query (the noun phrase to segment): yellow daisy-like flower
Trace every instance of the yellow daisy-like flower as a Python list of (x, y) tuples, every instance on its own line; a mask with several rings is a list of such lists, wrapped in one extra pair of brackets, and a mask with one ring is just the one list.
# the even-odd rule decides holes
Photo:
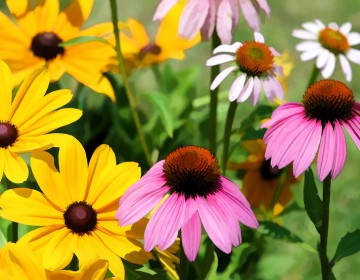
[(180, 264), (180, 260), (176, 255), (179, 249), (180, 240), (178, 239), (177, 239), (172, 246), (171, 246), (166, 250), (160, 250), (157, 246), (153, 252), (153, 253), (155, 257), (160, 263), (162, 267), (163, 267), (170, 279), (175, 280), (176, 280), (180, 279), (178, 274), (176, 270), (176, 264)]
[(241, 163), (230, 162), (228, 168), (231, 170), (241, 170), (246, 171), (243, 180), (243, 188), (244, 194), (252, 206), (259, 209), (263, 208), (265, 211), (274, 210), (279, 214), (279, 209), (281, 209), (289, 203), (293, 197), (290, 186), (298, 182), (294, 177), (290, 168), (286, 174), (285, 182), (278, 200), (275, 209), (271, 209), (271, 207), (275, 192), (279, 185), (281, 176), (283, 171), (280, 169), (271, 167), (269, 160), (265, 160), (264, 156), (266, 148), (266, 146), (262, 139), (245, 141), (243, 143), (245, 150), (249, 152), (249, 156), (245, 162)]
[(53, 157), (45, 151), (37, 151), (31, 159), (31, 165), (34, 176), (43, 193), (35, 190), (24, 188), (16, 188), (5, 191), (0, 198), (0, 216), (11, 221), (41, 227), (28, 233), (21, 238), (18, 243), (27, 245), (40, 257), (45, 268), (51, 270), (63, 268), (70, 262), (74, 253), (79, 260), (80, 267), (96, 259), (104, 259), (109, 261), (109, 269), (115, 276), (124, 278), (124, 268), (121, 258), (133, 263), (142, 264), (147, 262), (151, 258), (151, 254), (144, 251), (142, 243), (137, 239), (142, 239), (146, 222), (142, 221), (131, 226), (120, 227), (115, 215), (119, 205), (119, 199), (128, 187), (137, 181), (141, 175), (140, 168), (136, 162), (125, 162), (117, 165), (115, 155), (111, 148), (106, 145), (99, 146), (95, 151), (88, 165), (86, 155), (82, 146), (74, 137), (59, 149), (59, 172), (55, 166)]
[(7, 243), (0, 251), (0, 279), (21, 280), (90, 280), (88, 279), (97, 280), (103, 280), (106, 274), (108, 267), (108, 262), (104, 260), (96, 260), (83, 267), (78, 271), (69, 271), (59, 270), (51, 271), (47, 270), (42, 266), (41, 262), (29, 247), (15, 243)]
[[(104, 31), (109, 29), (110, 23), (101, 24), (82, 30), (80, 28), (91, 12), (93, 0), (74, 0), (61, 12), (58, 0), (40, 0), (36, 1), (26, 0), (6, 0), (9, 10), (17, 22), (13, 22), (6, 14), (0, 12), (0, 58), (8, 63), (14, 74), (14, 84), (17, 85), (34, 70), (46, 65), (49, 70), (51, 81), (56, 81), (66, 72), (83, 84), (95, 91), (106, 95), (115, 100), (114, 92), (108, 79), (104, 77), (102, 73), (114, 54), (114, 49), (110, 45), (97, 41), (93, 41), (61, 47), (60, 43), (82, 36), (102, 36)], [(35, 8), (30, 4), (35, 2)]]
[(129, 19), (126, 23), (127, 28), (123, 28), (120, 34), (121, 47), (127, 66), (128, 70), (139, 67), (148, 67), (165, 61), (171, 59), (183, 60), (185, 57), (184, 51), (194, 46), (200, 42), (200, 33), (194, 39), (190, 40), (178, 37), (178, 28), (180, 16), (185, 5), (182, 0), (171, 9), (171, 10), (164, 18), (160, 24), (156, 36), (155, 41), (151, 41), (144, 26), (138, 21), (134, 19)]
[[(279, 81), (285, 93), (286, 94), (288, 90), (288, 86), (287, 81), (294, 67), (294, 62), (292, 58), (290, 56), (288, 52), (284, 52), (279, 56), (275, 57), (275, 63), (283, 68), (283, 77), (278, 76), (276, 77)], [(282, 104), (287, 101), (285, 99), (281, 100), (280, 100), (276, 98), (275, 102), (278, 104)]]
[(58, 128), (78, 120), (82, 114), (80, 110), (71, 108), (57, 109), (66, 104), (72, 99), (72, 93), (66, 89), (59, 90), (46, 94), (49, 83), (49, 75), (47, 70), (43, 68), (36, 71), (24, 80), (16, 94), (14, 100), (12, 100), (12, 76), (9, 67), (2, 61), (0, 61), (0, 86), (1, 90), (0, 101), (0, 180), (5, 175), (11, 182), (20, 183), (24, 181), (28, 178), (29, 171), (25, 161), (18, 155), (20, 154), (33, 151), (39, 149), (47, 149), (54, 145), (59, 146), (67, 135), (57, 134), (59, 133), (47, 134)]

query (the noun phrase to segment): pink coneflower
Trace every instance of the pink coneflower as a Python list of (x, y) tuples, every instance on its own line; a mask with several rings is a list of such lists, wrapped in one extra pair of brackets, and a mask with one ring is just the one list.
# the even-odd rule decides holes
[(349, 60), (356, 64), (360, 64), (360, 51), (350, 47), (360, 44), (360, 33), (356, 32), (350, 32), (352, 27), (351, 23), (347, 22), (343, 24), (339, 27), (335, 22), (331, 23), (326, 26), (320, 20), (316, 20), (313, 22), (307, 22), (303, 24), (304, 30), (297, 29), (292, 32), (292, 36), (306, 40), (296, 45), (296, 50), (303, 52), (300, 58), (304, 61), (310, 60), (316, 58), (316, 67), (321, 70), (322, 78), (329, 78), (334, 72), (336, 64), (336, 59), (338, 56), (342, 70), (345, 76), (346, 81), (351, 81), (352, 77), (352, 71)]
[(291, 102), (286, 103), (278, 107), (273, 113), (271, 119), (262, 125), (262, 128), (270, 127), (265, 134), (264, 141), (267, 145), (265, 157), (267, 159), (271, 158), (271, 165), (282, 168), (293, 161), (293, 168), (294, 176), (298, 177), (311, 165), (317, 153), (317, 171), (320, 181), (323, 181), (327, 176), (331, 174), (332, 179), (336, 178), (343, 168), (346, 158), (346, 142), (342, 127), (346, 129), (360, 150), (360, 103), (356, 103), (352, 92), (345, 84), (335, 80), (321, 80), (310, 86), (304, 94), (302, 104)]
[[(191, 39), (199, 32), (201, 32), (202, 40), (207, 41), (212, 35), (216, 24), (216, 31), (223, 44), (229, 44), (232, 39), (232, 32), (237, 27), (239, 19), (239, 8), (240, 8), (247, 23), (253, 31), (260, 31), (259, 18), (258, 14), (260, 10), (264, 11), (269, 18), (270, 14), (270, 9), (266, 0), (188, 0), (180, 19), (179, 28), (179, 34), (186, 38)], [(157, 20), (162, 19), (179, 0), (161, 0), (154, 15), (153, 20)]]
[(276, 75), (283, 77), (283, 67), (275, 65), (274, 56), (281, 56), (275, 49), (264, 44), (264, 36), (256, 31), (254, 34), (255, 41), (247, 41), (243, 43), (237, 42), (231, 45), (221, 45), (214, 49), (213, 53), (216, 55), (207, 60), (206, 65), (211, 66), (218, 65), (223, 63), (232, 62), (234, 65), (228, 67), (218, 74), (210, 86), (212, 91), (232, 72), (236, 72), (240, 71), (240, 75), (236, 78), (231, 87), (229, 93), (229, 101), (245, 102), (250, 97), (254, 106), (257, 103), (260, 96), (261, 89), (263, 88), (267, 98), (271, 103), (277, 96), (281, 101), (284, 97), (284, 92), (280, 82), (276, 79)]
[(128, 189), (120, 200), (120, 206), (116, 215), (120, 225), (129, 225), (134, 223), (151, 211), (164, 199), (161, 205), (156, 209), (145, 230), (144, 239), (144, 247), (146, 251), (150, 251), (157, 245), (159, 249), (164, 250), (174, 243), (180, 229), (184, 252), (190, 261), (194, 261), (199, 250), (201, 235), (201, 223), (210, 238), (219, 249), (226, 253), (230, 253), (233, 246), (239, 246), (241, 239), (240, 222), (251, 228), (258, 228), (258, 223), (248, 202), (235, 184), (220, 174), (218, 165), (214, 156), (206, 149), (195, 146), (187, 146), (176, 149), (163, 160), (157, 163), (137, 182)]

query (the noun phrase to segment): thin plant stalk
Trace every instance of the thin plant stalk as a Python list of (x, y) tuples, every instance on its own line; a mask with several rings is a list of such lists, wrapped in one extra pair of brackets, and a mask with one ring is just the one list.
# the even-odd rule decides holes
[(315, 64), (312, 70), (308, 83), (307, 88), (311, 86), (316, 80), (320, 71), (316, 66), (316, 64)]
[(130, 87), (126, 73), (125, 62), (121, 50), (121, 46), (119, 33), (118, 22), (117, 7), (116, 0), (110, 0), (113, 27), (116, 45), (115, 48), (117, 56), (119, 70), (122, 76), (123, 81), (125, 89), (130, 106), (132, 114), (136, 128), (147, 163), (151, 166), (153, 165), (147, 142), (146, 141), (144, 133), (141, 125), (139, 116), (136, 109), (136, 101)]
[(222, 168), (222, 172), (225, 176), (226, 173), (227, 165), (229, 157), (229, 150), (230, 140), (232, 129), (234, 119), (238, 103), (235, 101), (230, 103), (229, 108), (227, 115), (225, 126), (223, 144), (223, 149)]
[(331, 177), (327, 176), (323, 183), (323, 191), (322, 214), (322, 223), (320, 231), (320, 249), (319, 253), (321, 265), (322, 277), (323, 280), (328, 280), (329, 278), (331, 268), (329, 262), (327, 255), (328, 232), (329, 226), (329, 208), (330, 204), (331, 184)]

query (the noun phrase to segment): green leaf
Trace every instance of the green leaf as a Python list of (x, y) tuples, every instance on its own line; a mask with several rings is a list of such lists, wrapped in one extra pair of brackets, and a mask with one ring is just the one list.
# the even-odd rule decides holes
[(341, 259), (345, 257), (347, 257), (359, 252), (360, 250), (360, 230), (358, 229), (353, 232), (347, 233), (340, 241), (337, 248), (334, 256), (330, 264), (332, 266), (333, 266)]
[(273, 112), (274, 108), (273, 106), (265, 105), (259, 105), (261, 106), (257, 106), (255, 110), (247, 117), (243, 120), (240, 126), (240, 132), (245, 132), (249, 130), (249, 129), (253, 129), (254, 125), (255, 124), (265, 119), (270, 117), (272, 112)]
[(320, 231), (322, 223), (322, 202), (318, 194), (317, 188), (311, 168), (310, 168), (305, 172), (304, 189), (304, 202), (305, 208), (309, 217), (314, 224), (318, 232), (320, 233)]
[(317, 254), (317, 251), (308, 244), (304, 242), (301, 238), (286, 228), (276, 223), (268, 221), (261, 221), (259, 222), (260, 226), (258, 230), (258, 231), (266, 236), (267, 236), (280, 240), (290, 242), (290, 243), (294, 243), (298, 245), (304, 249), (310, 252)]
[(173, 121), (171, 111), (170, 109), (168, 97), (164, 94), (156, 92), (151, 92), (145, 95), (157, 110), (160, 116), (161, 121), (163, 125), (168, 136), (171, 138), (173, 137)]
[(218, 258), (215, 252), (214, 253), (214, 258), (210, 269), (208, 273), (205, 278), (207, 280), (216, 280), (217, 278), (217, 272), (218, 262)]
[(65, 42), (60, 43), (59, 46), (62, 47), (68, 47), (74, 45), (86, 43), (91, 42), (100, 42), (105, 44), (112, 45), (107, 40), (101, 37), (95, 36), (80, 36), (82, 37), (77, 37), (69, 40)]
[(264, 137), (265, 131), (264, 129), (256, 129), (250, 128), (252, 129), (247, 130), (243, 136), (242, 139), (243, 141), (246, 140), (262, 139)]

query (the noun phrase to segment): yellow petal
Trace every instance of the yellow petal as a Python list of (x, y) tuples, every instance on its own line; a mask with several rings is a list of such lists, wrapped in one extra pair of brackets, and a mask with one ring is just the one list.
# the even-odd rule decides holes
[(37, 151), (32, 153), (31, 160), (31, 168), (34, 176), (36, 180), (42, 191), (51, 202), (56, 205), (59, 211), (63, 211), (74, 201), (71, 201), (64, 190), (66, 185), (55, 166), (53, 156), (47, 152), (43, 151)]
[(53, 207), (52, 203), (41, 193), (35, 190), (24, 188), (16, 188), (5, 191), (0, 198), (0, 208), (1, 206), (0, 214), (3, 218), (20, 223), (37, 226), (58, 225), (63, 225), (64, 221), (62, 212)]
[(74, 247), (74, 252), (77, 257), (78, 257), (80, 263), (80, 268), (81, 268), (92, 262), (97, 259), (102, 258), (92, 245), (91, 239), (93, 239), (93, 238), (92, 234), (88, 235), (86, 234), (82, 236), (79, 236), (76, 240), (76, 244)]
[(16, 17), (20, 17), (24, 15), (30, 8), (29, 4), (29, 0), (19, 0), (15, 1), (11, 0), (6, 0), (6, 4), (11, 14), (15, 16)]
[(83, 23), (89, 16), (93, 6), (93, 0), (74, 0), (67, 6), (63, 12), (64, 13), (65, 13), (68, 19), (72, 24), (72, 25), (80, 27)]
[(57, 0), (42, 0), (35, 3), (37, 4), (34, 10), (35, 17), (37, 22), (38, 30), (37, 28), (38, 33), (45, 32), (51, 32), (54, 24), (56, 22), (57, 16), (59, 13), (59, 1)]
[(1, 86), (0, 109), (0, 121), (9, 120), (9, 116), (12, 100), (12, 78), (9, 66), (4, 62), (0, 60), (0, 82)]
[(4, 170), (5, 158), (5, 154), (6, 156), (5, 151), (7, 149), (1, 148), (0, 149), (0, 181), (2, 181), (3, 174)]
[(29, 173), (28, 167), (23, 159), (15, 153), (13, 153), (8, 149), (4, 149), (4, 172), (7, 178), (11, 181), (15, 183), (21, 183), (25, 181), (28, 177)]
[(47, 63), (47, 66), (49, 71), (50, 77), (50, 81), (53, 82), (58, 81), (66, 71), (66, 70), (65, 66), (62, 61), (62, 58), (59, 54), (58, 56)]
[(28, 247), (23, 245), (11, 243), (7, 243), (0, 251), (0, 276), (2, 276), (2, 279), (13, 279), (30, 280), (34, 279), (41, 280), (47, 280), (44, 268), (42, 266), (40, 261)]
[(143, 25), (138, 21), (134, 19), (129, 19), (128, 21), (127, 19), (126, 25), (130, 31), (131, 33), (131, 37), (130, 37), (134, 44), (136, 44), (138, 48), (141, 48), (149, 44), (150, 40), (146, 31)]
[(64, 186), (64, 190), (71, 201), (84, 201), (86, 196), (87, 191), (88, 170), (87, 159), (85, 151), (80, 142), (74, 138), (71, 138), (64, 146), (60, 147), (59, 156), (59, 164), (60, 174), (63, 181), (67, 184)]

